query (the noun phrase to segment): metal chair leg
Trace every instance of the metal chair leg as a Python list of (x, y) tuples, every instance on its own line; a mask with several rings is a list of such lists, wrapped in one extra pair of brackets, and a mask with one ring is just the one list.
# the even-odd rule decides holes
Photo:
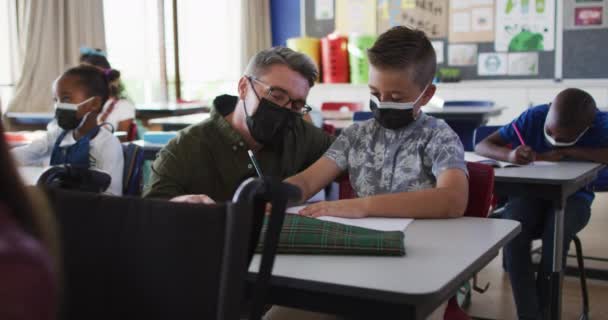
[(579, 276), (581, 284), (583, 304), (583, 311), (579, 319), (582, 320), (589, 320), (589, 310), (588, 291), (587, 287), (585, 270), (583, 257), (582, 246), (580, 239), (576, 235), (572, 238), (575, 245), (577, 262), (579, 270)]

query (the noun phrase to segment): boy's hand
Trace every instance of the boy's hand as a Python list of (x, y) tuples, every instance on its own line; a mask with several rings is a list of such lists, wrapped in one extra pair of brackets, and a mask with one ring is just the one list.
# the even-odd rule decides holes
[(524, 165), (535, 161), (536, 154), (532, 148), (528, 146), (521, 145), (514, 149), (510, 152), (508, 156), (508, 161), (512, 163)]
[(208, 196), (203, 194), (199, 194), (201, 195), (184, 195), (175, 197), (170, 200), (172, 202), (186, 203), (203, 204), (216, 204), (216, 202)]
[(309, 217), (331, 216), (349, 218), (364, 218), (366, 215), (361, 206), (356, 204), (355, 199), (351, 200), (327, 201), (312, 204), (301, 210), (298, 214)]
[(561, 151), (563, 150), (555, 149), (557, 150), (552, 150), (544, 153), (538, 154), (537, 159), (537, 160), (546, 161), (556, 162), (561, 160), (565, 157), (564, 152)]

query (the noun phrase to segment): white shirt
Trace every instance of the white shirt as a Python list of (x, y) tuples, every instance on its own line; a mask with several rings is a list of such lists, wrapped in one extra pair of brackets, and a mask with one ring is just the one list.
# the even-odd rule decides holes
[[(135, 119), (135, 107), (129, 100), (121, 99), (116, 102), (112, 111), (108, 116), (104, 122), (109, 123), (112, 125), (115, 131), (118, 130), (118, 126), (119, 122), (130, 119)], [(98, 121), (101, 121), (101, 118), (114, 100), (115, 99), (109, 99), (104, 105), (102, 111), (98, 117)]]
[[(119, 140), (108, 130), (102, 127), (97, 135), (91, 140), (90, 145), (89, 157), (91, 168), (108, 173), (111, 177), (111, 183), (106, 192), (118, 196), (122, 195), (124, 158), (121, 144)], [(63, 130), (57, 126), (49, 126), (45, 136), (38, 139), (27, 145), (11, 149), (11, 151), (18, 164), (22, 166), (49, 166), (51, 154), (57, 139)], [(71, 129), (60, 144), (61, 148), (72, 145), (77, 142), (73, 137), (73, 132)]]

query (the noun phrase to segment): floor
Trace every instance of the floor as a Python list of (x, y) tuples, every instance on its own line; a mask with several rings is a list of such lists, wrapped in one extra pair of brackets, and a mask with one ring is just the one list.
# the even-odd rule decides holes
[[(494, 319), (517, 319), (510, 286), (507, 275), (503, 271), (500, 256), (479, 273), (479, 281), (480, 285), (490, 282), (489, 290), (484, 294), (474, 293), (471, 305), (468, 310), (469, 314), (476, 317)], [(608, 258), (608, 193), (598, 193), (592, 208), (592, 215), (589, 225), (578, 235), (582, 242), (584, 255)], [(578, 319), (582, 308), (582, 302), (579, 278), (568, 276), (564, 279), (563, 294), (563, 311), (562, 320)], [(608, 320), (608, 281), (588, 280), (590, 307), (590, 320)], [(586, 265), (608, 269), (608, 263), (600, 262), (586, 262)], [(575, 265), (574, 259), (568, 263)], [(574, 253), (574, 246), (572, 245), (571, 253)]]

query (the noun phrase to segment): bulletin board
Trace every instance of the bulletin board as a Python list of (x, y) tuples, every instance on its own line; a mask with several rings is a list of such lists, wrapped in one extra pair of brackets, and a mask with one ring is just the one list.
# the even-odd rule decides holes
[[(556, 59), (562, 59), (562, 78), (573, 79), (608, 78), (608, 65), (604, 58), (608, 49), (608, 0), (390, 0), (302, 0), (303, 31), (306, 35), (320, 38), (339, 29), (340, 33), (348, 33), (351, 24), (355, 28), (354, 33), (381, 33), (394, 25), (408, 25), (425, 31), (433, 43), (437, 53), (439, 68), (458, 68), (461, 73), (461, 80), (536, 79), (556, 79)], [(562, 6), (563, 20), (557, 21), (558, 6)], [(359, 22), (354, 24), (347, 22), (350, 16)], [(348, 9), (344, 9), (344, 1), (348, 1)], [(371, 21), (375, 21), (375, 31), (371, 27)], [(556, 55), (556, 51), (561, 49), (562, 55)]]

